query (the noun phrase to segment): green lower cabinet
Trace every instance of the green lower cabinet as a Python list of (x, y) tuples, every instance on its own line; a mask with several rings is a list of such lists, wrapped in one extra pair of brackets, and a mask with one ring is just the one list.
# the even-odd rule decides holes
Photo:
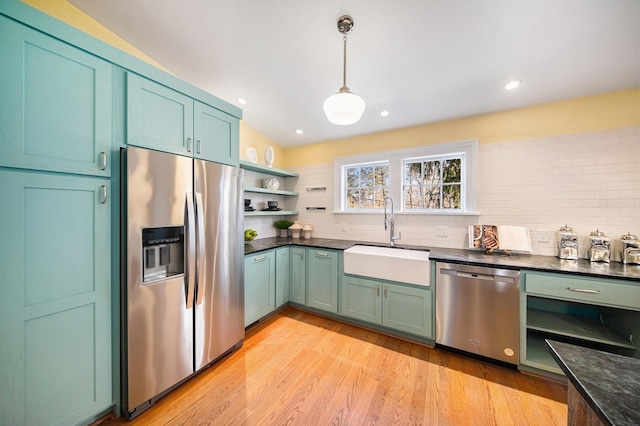
[(275, 290), (276, 294), (276, 309), (288, 303), (289, 299), (290, 256), (289, 247), (283, 247), (275, 250), (276, 261), (276, 286)]
[(341, 315), (376, 324), (382, 324), (382, 300), (381, 296), (382, 292), (382, 282), (347, 275), (343, 275), (341, 286)]
[(432, 325), (432, 295), (429, 288), (420, 288), (388, 283), (383, 283), (383, 325), (397, 330), (429, 338), (433, 338)]
[(276, 306), (275, 296), (276, 292), (275, 288), (276, 284), (275, 253), (272, 249), (272, 251), (258, 253), (245, 257), (245, 327), (274, 311)]
[(307, 287), (308, 293), (307, 306), (323, 310), (334, 313), (338, 313), (338, 297), (339, 257), (337, 252), (329, 250), (324, 250), (308, 249), (308, 280)]
[(306, 269), (306, 257), (307, 249), (293, 246), (294, 247), (290, 247), (290, 292), (289, 301), (296, 303), (303, 305), (306, 305), (306, 286), (307, 280)]
[(56, 174), (0, 170), (0, 235), (0, 269), (2, 276), (0, 285), (0, 425), (73, 425), (82, 423), (112, 406), (111, 311), (111, 201), (110, 183), (107, 179)]
[(341, 285), (341, 315), (379, 325), (407, 333), (427, 338), (433, 338), (432, 326), (433, 322), (432, 297), (430, 288), (398, 284), (347, 275), (343, 275)]

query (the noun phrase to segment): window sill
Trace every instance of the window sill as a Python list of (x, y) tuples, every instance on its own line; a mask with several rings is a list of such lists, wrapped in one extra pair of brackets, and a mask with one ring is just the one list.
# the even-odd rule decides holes
[[(463, 212), (443, 211), (426, 212), (426, 211), (413, 212), (401, 211), (402, 212), (395, 211), (393, 215), (421, 216), (419, 215), (428, 216), (480, 216), (480, 212), (472, 211)], [(374, 211), (340, 211), (334, 210), (333, 213), (335, 215), (379, 215), (384, 214), (384, 210)]]

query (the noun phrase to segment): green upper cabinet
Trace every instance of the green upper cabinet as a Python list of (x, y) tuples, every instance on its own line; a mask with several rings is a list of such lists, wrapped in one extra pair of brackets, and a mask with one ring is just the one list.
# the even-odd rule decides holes
[(195, 157), (206, 160), (238, 166), (239, 162), (239, 123), (237, 119), (217, 109), (197, 101), (194, 102), (194, 123)]
[(4, 236), (0, 241), (0, 342), (0, 390), (0, 425), (78, 424), (109, 408), (112, 404), (111, 315), (111, 265), (110, 261), (111, 239), (111, 196), (109, 180), (69, 175), (0, 170), (0, 194), (3, 201), (0, 205), (0, 233)]
[(133, 145), (186, 156), (192, 156), (193, 146), (193, 100), (187, 96), (133, 73), (127, 73), (127, 144)]
[(237, 166), (239, 162), (239, 123), (238, 119), (221, 111), (174, 90), (133, 73), (127, 73), (127, 144), (133, 145), (176, 154)]
[(0, 15), (0, 131), (0, 166), (102, 176), (110, 176), (112, 129), (112, 65), (90, 54), (6, 18)]
[(307, 306), (335, 313), (338, 311), (338, 294), (339, 257), (337, 252), (329, 250), (308, 249), (308, 283), (307, 287), (308, 293)]

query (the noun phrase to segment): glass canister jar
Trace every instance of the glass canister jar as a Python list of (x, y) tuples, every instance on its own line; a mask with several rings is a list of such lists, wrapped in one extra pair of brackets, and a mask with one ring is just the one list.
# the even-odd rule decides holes
[(578, 236), (571, 227), (565, 225), (559, 229), (558, 234), (558, 248), (557, 255), (560, 259), (577, 260), (578, 258)]
[(589, 241), (590, 245), (589, 252), (589, 258), (591, 262), (603, 262), (610, 263), (610, 239), (602, 232), (597, 230), (590, 233)]
[(616, 247), (614, 252), (615, 260), (619, 261), (625, 264), (636, 264), (640, 265), (640, 241), (637, 236), (629, 232), (625, 235), (622, 235), (616, 242)]

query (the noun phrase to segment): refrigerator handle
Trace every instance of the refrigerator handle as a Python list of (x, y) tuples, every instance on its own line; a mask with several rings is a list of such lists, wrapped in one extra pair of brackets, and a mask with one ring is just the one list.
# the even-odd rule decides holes
[(193, 307), (193, 303), (195, 287), (196, 255), (196, 228), (193, 195), (193, 193), (188, 192), (186, 196), (185, 212), (186, 218), (185, 218), (187, 242), (186, 253), (187, 258), (186, 273), (185, 275), (187, 287), (186, 292), (186, 308), (189, 309)]
[(204, 291), (205, 281), (203, 276), (204, 274), (204, 260), (205, 244), (204, 221), (204, 217), (205, 215), (203, 207), (202, 197), (201, 193), (196, 192), (195, 196), (196, 204), (197, 234), (197, 283), (196, 304), (198, 305), (202, 303)]

